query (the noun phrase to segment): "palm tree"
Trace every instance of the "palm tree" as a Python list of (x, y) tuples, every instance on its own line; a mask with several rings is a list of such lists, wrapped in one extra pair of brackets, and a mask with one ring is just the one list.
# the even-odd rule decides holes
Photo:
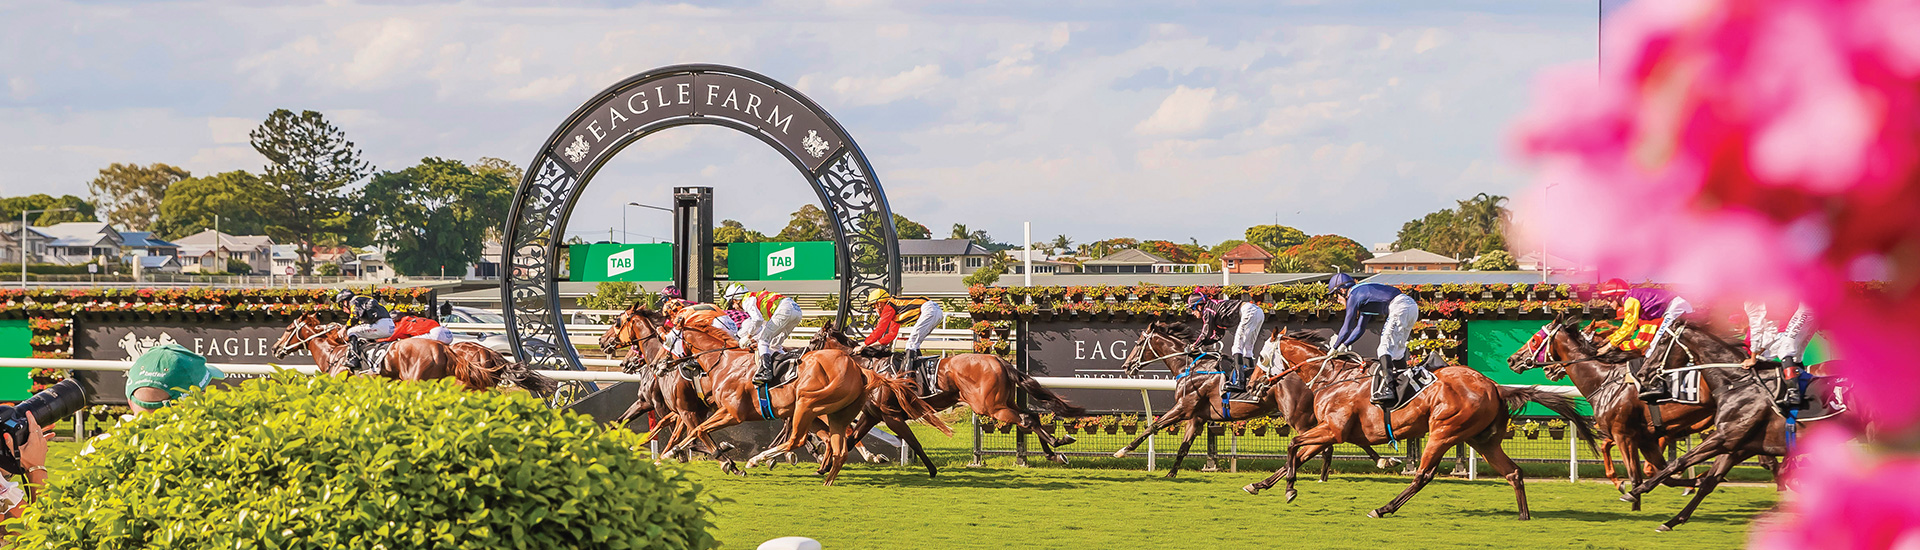
[(1050, 243), (1051, 248), (1062, 253), (1068, 252), (1073, 250), (1073, 243), (1068, 236), (1062, 234), (1056, 236)]

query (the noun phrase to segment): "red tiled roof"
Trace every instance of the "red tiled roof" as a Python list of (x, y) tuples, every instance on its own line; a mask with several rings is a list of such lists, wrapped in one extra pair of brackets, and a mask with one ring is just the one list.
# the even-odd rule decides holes
[(1261, 260), (1274, 258), (1274, 256), (1257, 246), (1250, 243), (1241, 243), (1241, 244), (1222, 255), (1222, 259), (1235, 260)]

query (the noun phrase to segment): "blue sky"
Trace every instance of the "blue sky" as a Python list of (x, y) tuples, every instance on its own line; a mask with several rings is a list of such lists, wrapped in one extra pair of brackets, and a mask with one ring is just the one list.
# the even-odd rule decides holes
[[(641, 2), (24, 2), (0, 3), (0, 163), (0, 194), (85, 193), (85, 181), (108, 162), (169, 162), (203, 174), (261, 166), (244, 135), (274, 108), (317, 109), (342, 126), (380, 169), (398, 170), (429, 156), (473, 160), (488, 155), (524, 164), (559, 122), (589, 96), (623, 77), (665, 64), (701, 62), (737, 65), (792, 84), (828, 109), (867, 151), (897, 211), (943, 232), (956, 221), (1017, 243), (1022, 221), (1033, 221), (1036, 241), (1064, 232), (1079, 243), (1119, 236), (1214, 243), (1275, 219), (1309, 232), (1346, 234), (1366, 244), (1390, 241), (1401, 222), (1481, 191), (1512, 194), (1527, 176), (1503, 154), (1504, 127), (1523, 107), (1536, 70), (1594, 56), (1596, 4), (1592, 0), (1434, 1), (1012, 2), (895, 2), (880, 0), (788, 0), (669, 4)], [(596, 180), (570, 222), (570, 231), (598, 235), (622, 225), (620, 203), (663, 201), (673, 185), (714, 185), (718, 214), (771, 233), (813, 195), (785, 160), (752, 138), (716, 128), (680, 128), (657, 134), (622, 152)], [(634, 240), (671, 233), (660, 213), (632, 208), (625, 225)]]

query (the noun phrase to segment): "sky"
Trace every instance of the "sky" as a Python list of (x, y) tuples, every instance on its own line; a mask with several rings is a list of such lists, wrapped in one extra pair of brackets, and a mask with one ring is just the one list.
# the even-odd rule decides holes
[[(401, 170), (428, 156), (472, 161), (493, 156), (524, 165), (566, 116), (595, 93), (627, 76), (672, 63), (716, 63), (741, 67), (792, 85), (829, 111), (865, 150), (895, 211), (945, 234), (957, 222), (1016, 244), (1027, 221), (1037, 242), (1063, 233), (1077, 243), (1119, 237), (1219, 243), (1256, 224), (1281, 222), (1312, 234), (1345, 234), (1367, 245), (1391, 241), (1402, 223), (1480, 192), (1515, 195), (1528, 175), (1506, 152), (1506, 126), (1523, 110), (1536, 71), (1594, 57), (1595, 0), (1241, 1), (1094, 2), (819, 0), (729, 1), (683, 4), (616, 1), (146, 2), (0, 1), (0, 164), (0, 194), (87, 194), (85, 183), (110, 162), (170, 163), (202, 175), (262, 167), (245, 134), (276, 108), (322, 111), (382, 170)], [(789, 162), (752, 137), (716, 127), (681, 127), (650, 136), (617, 155), (595, 178), (569, 221), (569, 233), (645, 241), (672, 233), (666, 213), (617, 205), (666, 203), (672, 186), (714, 186), (717, 214), (771, 234), (814, 195)]]

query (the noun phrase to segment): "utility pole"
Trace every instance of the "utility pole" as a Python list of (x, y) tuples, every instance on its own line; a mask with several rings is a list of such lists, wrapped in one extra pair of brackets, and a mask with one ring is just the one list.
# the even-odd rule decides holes
[(713, 222), (712, 217), (713, 187), (675, 187), (673, 196), (674, 232), (673, 242), (675, 249), (674, 278), (686, 299), (701, 302), (714, 303), (713, 272)]
[(1024, 255), (1024, 286), (1030, 287), (1033, 286), (1032, 279), (1033, 269), (1032, 258), (1034, 251), (1031, 235), (1031, 221), (1023, 222), (1023, 237), (1026, 243), (1026, 251)]

